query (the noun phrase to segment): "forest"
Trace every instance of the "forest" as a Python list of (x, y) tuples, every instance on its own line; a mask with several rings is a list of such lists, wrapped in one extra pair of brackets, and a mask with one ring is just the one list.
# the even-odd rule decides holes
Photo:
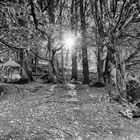
[(140, 0), (0, 0), (0, 140), (123, 140), (140, 140), (140, 83)]

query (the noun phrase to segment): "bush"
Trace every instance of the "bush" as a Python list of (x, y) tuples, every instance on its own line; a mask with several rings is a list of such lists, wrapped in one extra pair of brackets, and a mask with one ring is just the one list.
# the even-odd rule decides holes
[(133, 103), (138, 100), (140, 99), (140, 86), (138, 82), (134, 80), (129, 80), (131, 81), (128, 81), (126, 86), (127, 94), (127, 100), (132, 103)]

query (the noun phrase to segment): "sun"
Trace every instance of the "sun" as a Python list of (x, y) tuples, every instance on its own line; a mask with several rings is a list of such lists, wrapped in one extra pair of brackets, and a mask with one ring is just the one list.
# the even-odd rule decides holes
[(68, 50), (72, 50), (76, 43), (76, 38), (75, 33), (71, 31), (68, 31), (63, 34), (63, 38), (64, 48)]
[(68, 37), (65, 41), (65, 45), (70, 47), (74, 46), (74, 42), (75, 43), (73, 38), (72, 37)]

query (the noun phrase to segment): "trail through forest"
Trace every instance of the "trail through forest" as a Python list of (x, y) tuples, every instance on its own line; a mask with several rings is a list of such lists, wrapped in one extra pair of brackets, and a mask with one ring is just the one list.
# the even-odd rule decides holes
[(116, 102), (110, 103), (109, 97), (107, 93), (106, 88), (92, 88), (86, 85), (76, 84), (78, 85), (68, 84), (63, 85), (59, 84), (57, 85), (49, 84), (44, 84), (36, 82), (31, 83), (23, 85), (10, 85), (6, 84), (7, 88), (3, 90), (3, 94), (1, 98), (0, 105), (0, 140), (123, 140), (132, 140), (130, 139), (136, 140), (140, 139), (140, 119), (130, 119), (123, 116), (118, 112), (124, 107)]

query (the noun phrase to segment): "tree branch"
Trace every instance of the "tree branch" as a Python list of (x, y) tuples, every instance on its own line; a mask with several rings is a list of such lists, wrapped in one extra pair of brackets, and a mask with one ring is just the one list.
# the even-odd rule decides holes
[(115, 32), (122, 18), (123, 11), (125, 6), (126, 0), (124, 0), (121, 10), (119, 18), (114, 29), (114, 33)]
[[(139, 14), (139, 12), (138, 14), (136, 9), (138, 9), (136, 7), (138, 6), (136, 1), (138, 0), (135, 1), (131, 0), (129, 2), (129, 4), (128, 2), (124, 8), (125, 10), (124, 15), (125, 13), (125, 18), (120, 22), (120, 26), (118, 27), (118, 31), (119, 30), (123, 28), (129, 24), (129, 23), (134, 22), (135, 22), (134, 19), (135, 21), (135, 16)], [(138, 21), (139, 23), (139, 20)]]
[(57, 6), (60, 0), (56, 0), (56, 4), (55, 2), (54, 7), (58, 7)]
[(123, 62), (127, 63), (131, 61), (129, 60), (132, 60), (134, 57), (135, 59), (135, 57), (140, 51), (140, 45), (139, 47), (140, 43), (140, 41), (137, 48), (137, 50), (136, 50), (132, 53), (130, 54), (128, 58)]
[(31, 13), (34, 20), (35, 27), (37, 30), (38, 24), (38, 22), (36, 18), (34, 6), (33, 0), (30, 0), (31, 9)]
[(55, 49), (54, 47), (53, 51), (56, 52), (62, 49), (62, 47), (60, 47), (58, 48)]
[(47, 10), (50, 5), (52, 0), (49, 0), (47, 5), (42, 11), (43, 13)]
[(10, 45), (4, 41), (0, 39), (0, 42), (6, 46), (12, 49), (20, 50), (18, 49), (21, 49)]
[(31, 49), (30, 50), (34, 55), (43, 60), (45, 60), (51, 62), (51, 60), (44, 58), (40, 56)]
[[(16, 49), (17, 50), (24, 49), (29, 50), (27, 48), (20, 48), (14, 47), (12, 46), (0, 39), (0, 42), (3, 43), (3, 44), (11, 49)], [(49, 61), (50, 63), (50, 60), (42, 57), (37, 54), (31, 49), (30, 50), (35, 56), (36, 56), (43, 60)], [(62, 48), (59, 48), (54, 51), (57, 51), (61, 49)]]
[(128, 63), (131, 59), (135, 58), (135, 57), (139, 52), (140, 50), (136, 50), (131, 54), (130, 55), (125, 61), (125, 63)]
[(113, 4), (112, 8), (113, 18), (115, 18), (117, 9), (117, 6), (118, 0), (113, 0)]

